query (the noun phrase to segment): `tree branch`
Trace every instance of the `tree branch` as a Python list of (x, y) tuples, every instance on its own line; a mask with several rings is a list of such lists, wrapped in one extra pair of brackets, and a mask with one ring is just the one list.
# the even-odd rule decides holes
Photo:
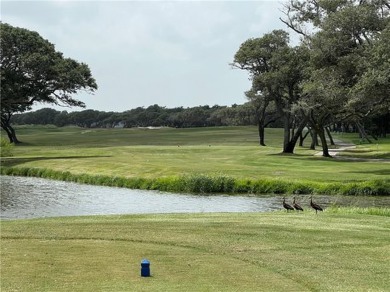
[(297, 26), (293, 25), (291, 20), (289, 19), (290, 22), (288, 22), (284, 20), (280, 17), (279, 20), (283, 22), (285, 24), (291, 29), (293, 30), (297, 33), (304, 36), (305, 37), (309, 36), (301, 30), (295, 27)]

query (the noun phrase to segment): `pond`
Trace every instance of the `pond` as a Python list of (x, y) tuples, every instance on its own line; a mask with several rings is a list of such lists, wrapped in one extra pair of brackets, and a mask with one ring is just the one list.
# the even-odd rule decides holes
[[(257, 196), (205, 195), (177, 194), (155, 191), (133, 190), (129, 189), (86, 185), (38, 178), (24, 177), (1, 176), (1, 214), (0, 218), (4, 220), (66, 216), (96, 215), (132, 214), (173, 213), (229, 212), (264, 212), (282, 209), (282, 196), (269, 195), (265, 196)], [(390, 206), (390, 197), (360, 197), (330, 196), (315, 196), (315, 200), (324, 207), (330, 204), (362, 206)], [(298, 200), (304, 208), (308, 208), (309, 196), (296, 196)], [(291, 196), (287, 196), (287, 200), (291, 202)]]

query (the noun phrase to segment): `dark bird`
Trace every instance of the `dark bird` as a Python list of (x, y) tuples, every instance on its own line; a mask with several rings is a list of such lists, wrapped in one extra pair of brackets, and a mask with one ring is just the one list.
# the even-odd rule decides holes
[(287, 211), (291, 210), (295, 210), (294, 209), (292, 206), (285, 202), (285, 198), (283, 198), (283, 206)]
[(316, 215), (317, 213), (317, 211), (323, 211), (322, 207), (312, 201), (312, 195), (311, 197), (310, 206), (314, 209), (316, 210)]
[(295, 209), (295, 210), (299, 211), (303, 211), (303, 209), (297, 202), (296, 204), (295, 196), (293, 199), (293, 206)]

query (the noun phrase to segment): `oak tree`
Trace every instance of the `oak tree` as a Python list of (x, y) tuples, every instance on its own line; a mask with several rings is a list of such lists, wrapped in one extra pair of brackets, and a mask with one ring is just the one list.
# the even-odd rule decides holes
[(238, 51), (236, 52), (232, 66), (241, 69), (248, 71), (252, 83), (252, 87), (251, 91), (258, 93), (257, 98), (263, 98), (262, 105), (265, 111), (271, 100), (275, 106), (278, 115), (283, 121), (284, 128), (283, 153), (293, 153), (295, 146), (306, 123), (306, 119), (301, 117), (299, 112), (294, 112), (294, 106), (300, 98), (300, 83), (303, 77), (303, 70), (307, 61), (307, 54), (303, 47), (290, 47), (288, 33), (282, 30), (275, 30), (259, 38), (252, 38), (242, 43)]
[(1, 75), (1, 127), (6, 131), (11, 143), (19, 143), (14, 130), (10, 123), (10, 119), (14, 113), (21, 112), (31, 109), (31, 106), (37, 103), (44, 103), (69, 106), (85, 107), (84, 103), (74, 98), (73, 95), (82, 90), (92, 93), (98, 88), (95, 80), (92, 76), (88, 65), (76, 61), (70, 58), (65, 58), (61, 52), (56, 51), (54, 45), (40, 36), (37, 32), (32, 31), (22, 28), (14, 27), (5, 23), (0, 23), (1, 37), (0, 59)]

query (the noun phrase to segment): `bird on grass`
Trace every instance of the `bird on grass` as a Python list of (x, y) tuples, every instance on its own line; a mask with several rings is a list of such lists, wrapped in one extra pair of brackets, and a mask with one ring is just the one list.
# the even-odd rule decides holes
[(313, 209), (315, 209), (317, 215), (317, 211), (323, 211), (323, 208), (317, 204), (312, 201), (312, 196), (309, 198), (311, 198), (310, 205)]
[(283, 206), (287, 211), (288, 212), (290, 210), (294, 210), (294, 208), (292, 206), (285, 202), (285, 198), (283, 196)]
[(295, 209), (295, 210), (299, 211), (303, 211), (303, 209), (297, 202), (296, 204), (296, 200), (294, 196), (293, 199), (293, 206)]

